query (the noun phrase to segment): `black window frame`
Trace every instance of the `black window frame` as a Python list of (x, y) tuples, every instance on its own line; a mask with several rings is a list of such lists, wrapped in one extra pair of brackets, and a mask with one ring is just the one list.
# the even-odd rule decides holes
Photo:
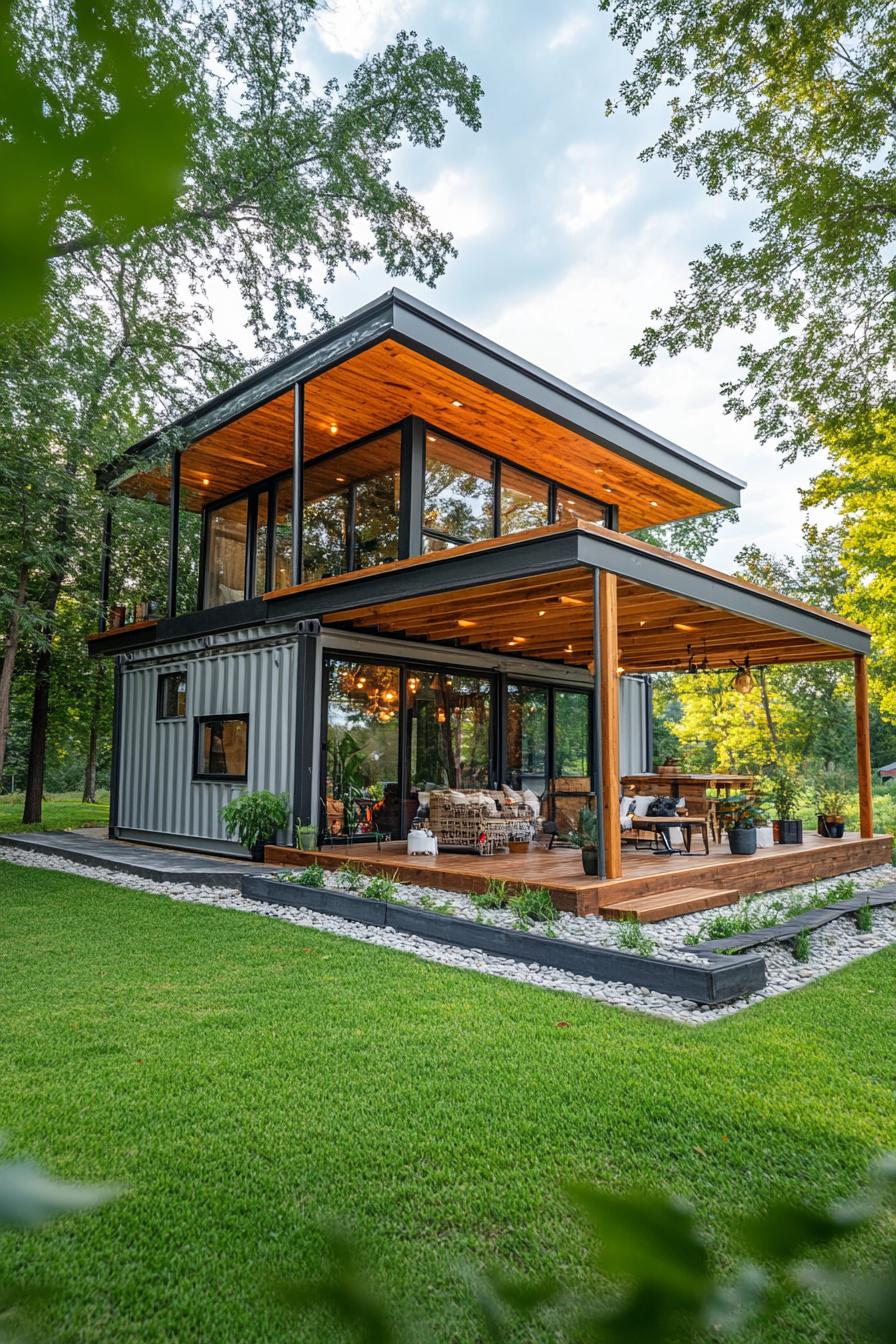
[[(196, 782), (247, 783), (248, 777), (250, 742), (250, 714), (245, 713), (213, 713), (193, 716), (194, 727), (193, 744), (193, 765), (192, 780)], [(203, 772), (199, 770), (202, 728), (204, 724), (212, 721), (243, 721), (246, 725), (246, 772), (240, 775)]]
[[(187, 710), (188, 684), (188, 668), (178, 671), (160, 671), (157, 678), (156, 697), (156, 722), (185, 723), (188, 717)], [(183, 713), (171, 714), (165, 713), (165, 697), (164, 684), (176, 677), (184, 682), (184, 704)]]

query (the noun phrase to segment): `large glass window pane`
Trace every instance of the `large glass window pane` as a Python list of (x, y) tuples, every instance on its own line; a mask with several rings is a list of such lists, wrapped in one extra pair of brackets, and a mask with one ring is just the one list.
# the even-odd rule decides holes
[(424, 542), (426, 550), (438, 550), (444, 547), (487, 538), (494, 535), (494, 509), (493, 464), (490, 459), (437, 434), (426, 434), (426, 467), (424, 505)]
[(555, 693), (555, 728), (554, 732), (555, 772), (558, 777), (588, 778), (590, 790), (590, 697), (587, 693), (557, 689)]
[(447, 785), (455, 788), (488, 787), (492, 776), (490, 759), (491, 683), (489, 679), (457, 673), (419, 670), (408, 672), (407, 688), (409, 715), (409, 768), (412, 788), (418, 790)]
[(303, 571), (306, 581), (344, 572), (350, 567), (366, 568), (398, 558), (400, 455), (400, 435), (395, 432), (371, 442), (335, 455), (321, 462), (307, 464), (304, 473), (303, 538)]
[(507, 684), (507, 759), (508, 781), (514, 789), (530, 789), (540, 797), (547, 787), (547, 751), (548, 691), (544, 688)]
[(501, 516), (501, 533), (506, 534), (547, 525), (549, 521), (548, 485), (522, 471), (502, 463), (500, 500)]
[(276, 487), (274, 551), (272, 585), (272, 590), (289, 586), (292, 581), (292, 480), (291, 476), (279, 482)]
[(245, 577), (248, 519), (248, 500), (241, 499), (208, 514), (208, 522), (204, 606), (213, 607), (241, 600), (245, 597)]
[(398, 559), (399, 508), (400, 497), (400, 435), (396, 433), (346, 454), (350, 477), (355, 479), (353, 568), (358, 569), (366, 568)]
[(266, 572), (269, 525), (269, 493), (265, 491), (258, 495), (257, 504), (255, 545), (255, 594), (260, 595), (267, 591), (267, 576)]
[(399, 673), (396, 667), (335, 659), (327, 664), (328, 697), (325, 805), (326, 827), (332, 834), (384, 832), (400, 834), (400, 792), (398, 772), (399, 716)]
[(605, 509), (602, 505), (558, 486), (557, 496), (555, 522), (572, 526), (579, 521), (605, 526), (607, 521)]

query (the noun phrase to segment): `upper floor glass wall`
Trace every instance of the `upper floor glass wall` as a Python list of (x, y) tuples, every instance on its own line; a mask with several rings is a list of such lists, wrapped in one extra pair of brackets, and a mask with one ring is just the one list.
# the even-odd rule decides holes
[[(435, 551), (558, 522), (566, 524), (579, 520), (606, 525), (607, 513), (605, 506), (431, 429), (425, 433), (422, 516), (410, 521), (409, 536), (422, 529), (423, 551)], [(306, 463), (303, 474), (302, 531), (302, 580), (313, 581), (399, 559), (402, 463), (402, 433), (397, 429)], [(283, 474), (278, 480), (264, 482), (219, 506), (206, 509), (202, 604), (210, 608), (290, 585), (292, 566), (292, 476)]]

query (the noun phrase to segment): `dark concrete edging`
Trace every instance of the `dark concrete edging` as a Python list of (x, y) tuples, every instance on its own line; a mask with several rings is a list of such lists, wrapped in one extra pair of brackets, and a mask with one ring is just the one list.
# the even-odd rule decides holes
[(316, 888), (264, 877), (246, 876), (242, 882), (242, 894), (249, 899), (306, 909), (378, 927), (385, 926), (441, 943), (473, 949), (527, 963), (533, 963), (604, 981), (619, 982), (707, 1004), (719, 1004), (745, 996), (766, 987), (766, 969), (762, 956), (734, 958), (701, 953), (701, 964), (647, 957), (622, 950), (595, 947), (533, 933), (504, 929), (411, 906), (384, 902), (328, 888)]
[(854, 913), (867, 904), (874, 907), (896, 904), (896, 883), (875, 890), (857, 894), (853, 897), (805, 912), (783, 923), (690, 946), (689, 949), (699, 954), (750, 950), (769, 943), (788, 941), (804, 931), (813, 931), (849, 913)]

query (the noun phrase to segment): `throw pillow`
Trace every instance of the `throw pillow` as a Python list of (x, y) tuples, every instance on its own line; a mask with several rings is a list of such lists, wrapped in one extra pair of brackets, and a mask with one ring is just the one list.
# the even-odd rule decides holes
[(640, 795), (633, 798), (634, 808), (632, 815), (642, 818), (648, 816), (648, 807), (656, 800), (654, 795)]
[(502, 790), (507, 801), (518, 805), (524, 801), (523, 793), (513, 789), (508, 785), (504, 783)]
[(471, 800), (470, 796), (455, 789), (449, 789), (448, 794), (450, 802), (455, 805), (468, 805)]
[(536, 794), (531, 789), (524, 789), (521, 800), (528, 806), (533, 819), (537, 819), (540, 814), (540, 802)]

